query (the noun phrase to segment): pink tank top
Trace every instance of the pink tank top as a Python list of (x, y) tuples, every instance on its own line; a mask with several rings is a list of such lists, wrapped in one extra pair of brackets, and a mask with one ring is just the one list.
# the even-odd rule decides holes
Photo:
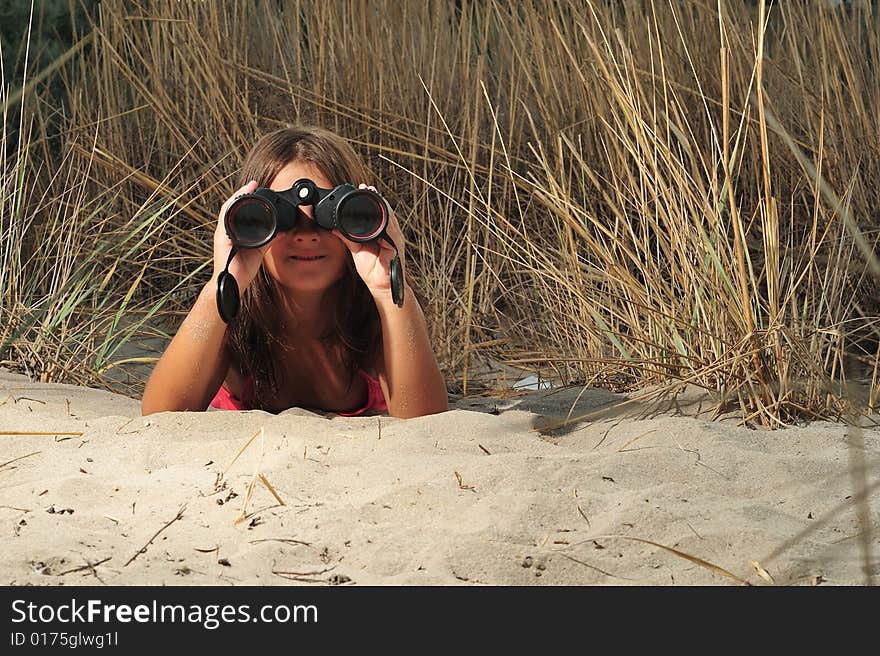
[[(358, 372), (367, 384), (367, 397), (365, 405), (361, 408), (348, 412), (337, 412), (336, 414), (343, 416), (356, 416), (361, 415), (368, 411), (387, 411), (387, 403), (380, 384), (378, 380), (372, 377), (362, 369), (358, 369)], [(253, 405), (248, 401), (239, 398), (232, 393), (222, 384), (220, 388), (211, 402), (210, 407), (226, 410), (248, 410), (253, 409)], [(250, 400), (253, 395), (253, 378), (249, 376), (245, 381), (245, 388), (243, 393), (244, 399)]]

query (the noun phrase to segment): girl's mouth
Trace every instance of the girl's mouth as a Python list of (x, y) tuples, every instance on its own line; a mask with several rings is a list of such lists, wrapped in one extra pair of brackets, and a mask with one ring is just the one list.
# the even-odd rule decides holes
[(290, 259), (301, 261), (314, 261), (324, 259), (325, 256), (321, 255), (309, 256), (299, 256), (293, 255)]

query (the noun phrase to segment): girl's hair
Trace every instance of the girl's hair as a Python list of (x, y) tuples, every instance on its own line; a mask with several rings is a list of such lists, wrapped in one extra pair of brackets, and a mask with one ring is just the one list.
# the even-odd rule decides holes
[[(320, 170), (334, 186), (348, 182), (356, 185), (367, 180), (365, 167), (347, 141), (328, 130), (311, 126), (296, 126), (279, 129), (263, 136), (250, 151), (240, 171), (238, 187), (254, 179), (260, 187), (268, 187), (281, 169), (292, 161), (310, 163)], [(252, 405), (263, 408), (262, 399), (272, 397), (281, 378), (277, 358), (273, 358), (273, 347), (282, 348), (286, 345), (279, 337), (284, 329), (280, 322), (283, 290), (261, 265), (258, 275), (242, 295), (241, 310), (229, 327), (227, 345), (242, 374), (254, 376)], [(337, 282), (338, 302), (330, 331), (322, 337), (343, 350), (345, 363), (353, 379), (356, 371), (363, 364), (371, 346), (377, 343), (380, 333), (378, 312), (367, 287), (355, 270), (353, 260), (349, 254), (346, 274)]]

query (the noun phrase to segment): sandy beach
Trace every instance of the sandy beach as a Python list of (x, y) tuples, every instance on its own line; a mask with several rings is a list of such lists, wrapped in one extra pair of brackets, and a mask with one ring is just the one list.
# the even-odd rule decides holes
[[(749, 430), (730, 421), (698, 418), (692, 408), (646, 410), (623, 396), (602, 390), (538, 390), (508, 399), (467, 398), (454, 400), (448, 413), (408, 420), (379, 416), (348, 418), (293, 409), (275, 416), (262, 412), (163, 413), (142, 418), (139, 401), (95, 389), (35, 382), (4, 370), (0, 374), (0, 512), (4, 546), (0, 560), (0, 581), (5, 585), (673, 585), (867, 585), (880, 576), (880, 533), (877, 529), (880, 430), (822, 422), (776, 431)], [(591, 413), (589, 418), (555, 431), (538, 430), (571, 411), (574, 416)]]

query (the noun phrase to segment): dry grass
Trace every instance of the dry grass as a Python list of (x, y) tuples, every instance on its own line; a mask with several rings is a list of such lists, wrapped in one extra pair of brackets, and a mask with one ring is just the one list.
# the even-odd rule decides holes
[(639, 0), (568, 2), (401, 2), (393, 0), (276, 3), (170, 3), (103, 1), (88, 42), (46, 74), (63, 76), (69, 95), (64, 108), (51, 107), (33, 88), (1, 98), (4, 122), (0, 168), (0, 359), (45, 379), (100, 384), (138, 395), (143, 378), (117, 375), (145, 362), (129, 360), (136, 340), (172, 330), (207, 277), (212, 226), (239, 162), (258, 134), (291, 121), (317, 122), (348, 136), (367, 161), (406, 228), (410, 279), (425, 299), (438, 356), (451, 389), (481, 391), (480, 365), (496, 360), (536, 370), (560, 383), (694, 384), (716, 393), (721, 408), (740, 407), (747, 422), (774, 427), (801, 417), (836, 417), (880, 404), (880, 264), (876, 255), (880, 217), (880, 16), (862, 1), (831, 9), (825, 2), (784, 3)]

